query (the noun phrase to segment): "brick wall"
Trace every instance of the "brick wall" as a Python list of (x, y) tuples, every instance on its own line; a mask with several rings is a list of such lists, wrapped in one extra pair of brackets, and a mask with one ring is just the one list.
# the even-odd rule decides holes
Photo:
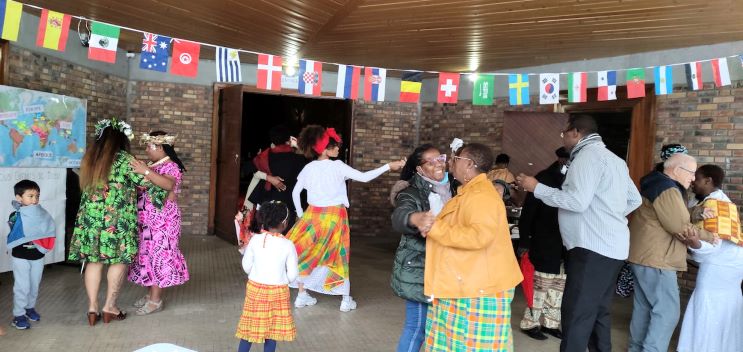
[[(171, 83), (131, 81), (129, 120), (137, 134), (158, 130), (178, 134), (175, 149), (188, 171), (184, 175), (179, 204), (182, 215), (182, 234), (187, 235), (206, 235), (207, 229), (209, 200), (212, 106), (212, 87)], [(138, 157), (145, 158), (144, 147), (136, 145), (132, 147)]]

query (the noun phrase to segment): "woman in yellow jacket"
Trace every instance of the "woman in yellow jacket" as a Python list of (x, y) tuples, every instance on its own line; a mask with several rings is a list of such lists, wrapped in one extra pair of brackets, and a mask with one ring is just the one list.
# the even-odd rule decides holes
[(463, 146), (451, 160), (450, 171), (456, 179), (462, 183), (457, 195), (449, 201), (435, 218), (429, 212), (428, 225), (423, 228), (426, 238), (426, 256), (424, 282), (424, 293), (432, 299), (426, 326), (426, 351), (510, 351), (514, 348), (511, 336), (511, 305), (514, 289), (523, 279), (512, 246), (503, 201), (484, 173), (491, 168), (493, 162), (491, 150), (485, 145), (473, 143)]

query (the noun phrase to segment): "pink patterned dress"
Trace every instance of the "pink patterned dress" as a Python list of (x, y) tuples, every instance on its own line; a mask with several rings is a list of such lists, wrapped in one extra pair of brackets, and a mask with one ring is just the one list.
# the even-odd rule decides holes
[[(139, 247), (137, 256), (129, 268), (128, 280), (139, 285), (148, 287), (154, 285), (162, 288), (181, 285), (190, 279), (185, 260), (179, 248), (179, 241), (181, 233), (181, 215), (176, 200), (166, 200), (162, 210), (156, 207), (145, 193), (140, 192), (138, 203)], [(174, 177), (176, 181), (174, 189), (175, 194), (180, 193), (182, 174), (176, 162), (169, 161), (152, 168), (157, 173)]]

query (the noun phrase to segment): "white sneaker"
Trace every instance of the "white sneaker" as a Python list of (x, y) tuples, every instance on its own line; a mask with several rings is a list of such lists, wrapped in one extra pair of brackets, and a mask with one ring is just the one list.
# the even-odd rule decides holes
[(317, 299), (311, 296), (306, 292), (300, 292), (297, 296), (294, 303), (295, 307), (298, 308), (315, 305), (317, 303)]
[(344, 312), (348, 312), (357, 308), (357, 303), (351, 298), (353, 297), (348, 296), (348, 299), (344, 298), (341, 303), (340, 307), (340, 311)]

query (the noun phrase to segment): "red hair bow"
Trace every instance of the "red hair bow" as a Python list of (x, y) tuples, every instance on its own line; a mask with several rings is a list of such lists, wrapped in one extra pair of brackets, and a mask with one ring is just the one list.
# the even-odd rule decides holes
[(334, 128), (327, 128), (321, 138), (317, 140), (317, 141), (313, 147), (314, 151), (318, 154), (322, 154), (322, 153), (327, 147), (331, 138), (337, 142), (337, 143), (341, 143), (341, 138), (336, 132)]

